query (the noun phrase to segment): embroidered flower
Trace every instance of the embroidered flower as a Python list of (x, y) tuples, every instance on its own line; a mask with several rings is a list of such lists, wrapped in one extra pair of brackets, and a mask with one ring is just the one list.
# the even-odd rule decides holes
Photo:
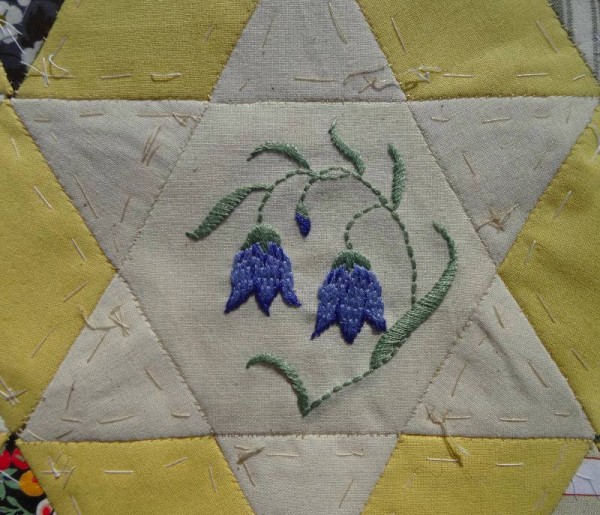
[(310, 232), (311, 228), (311, 221), (309, 217), (308, 209), (306, 207), (303, 203), (299, 203), (296, 207), (295, 218), (297, 224), (300, 232), (303, 237), (307, 237)]
[(262, 310), (268, 315), (270, 306), (279, 292), (287, 305), (296, 306), (301, 305), (294, 290), (294, 282), (291, 261), (281, 247), (281, 238), (271, 226), (264, 224), (258, 224), (249, 234), (241, 250), (235, 256), (231, 274), (232, 291), (226, 305), (225, 314), (238, 307), (254, 293)]
[(32, 497), (36, 497), (42, 495), (44, 493), (37, 479), (31, 470), (27, 470), (20, 478), (19, 481), (19, 485), (22, 492), (26, 495)]
[(319, 302), (316, 323), (312, 338), (318, 337), (335, 322), (339, 324), (345, 341), (351, 344), (359, 333), (366, 320), (376, 331), (386, 331), (386, 325), (382, 295), (382, 289), (376, 276), (370, 269), (371, 265), (367, 258), (355, 251), (347, 250), (339, 255), (334, 262), (318, 293)]

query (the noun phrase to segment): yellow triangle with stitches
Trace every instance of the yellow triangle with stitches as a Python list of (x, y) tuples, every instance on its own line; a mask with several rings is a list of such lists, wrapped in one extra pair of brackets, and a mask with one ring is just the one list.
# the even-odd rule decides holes
[(12, 87), (9, 82), (6, 75), (5, 71), (1, 63), (0, 64), (0, 95), (12, 95), (13, 91)]
[(444, 2), (409, 0), (357, 0), (408, 99), (425, 99), (492, 96), (550, 96), (554, 95), (597, 96), (599, 91), (597, 82), (546, 0), (500, 0), (492, 2), (477, 0), (463, 0), (459, 2)]
[(2, 240), (0, 247), (0, 262), (3, 268), (3, 280), (0, 304), (0, 413), (11, 433), (16, 431), (36, 405), (62, 360), (84, 325), (80, 310), (91, 313), (115, 272), (54, 176), (8, 101), (0, 103), (0, 153), (2, 157), (0, 217)]
[(529, 216), (514, 244), (499, 269), (500, 275), (572, 388), (597, 434), (600, 434), (600, 404), (597, 399), (600, 386), (600, 324), (598, 316), (598, 307), (600, 300), (600, 234), (598, 230), (600, 223), (600, 170), (599, 143), (600, 107), (596, 107), (591, 124), (582, 133), (565, 161)]
[(132, 2), (117, 0), (90, 1), (66, 0), (48, 37), (19, 92), (20, 98), (107, 99), (208, 99), (221, 71), (256, 5), (257, 0), (205, 0), (199, 3), (182, 0), (159, 2), (152, 0), (139, 0)]
[(403, 435), (399, 439), (397, 445), (364, 510), (364, 515), (376, 515), (392, 513), (436, 514), (440, 513), (461, 515), (465, 513), (534, 513), (551, 514), (590, 446), (591, 441), (570, 439), (510, 439), (416, 436)]
[[(28, 443), (19, 441), (18, 445), (37, 476), (53, 507), (62, 515), (145, 514), (166, 514), (170, 513), (218, 515), (249, 515), (253, 513), (237, 483), (214, 437), (199, 437), (195, 438), (150, 440), (128, 442), (88, 442), (72, 443), (44, 442)], [(54, 474), (42, 473), (50, 466), (59, 472)]]

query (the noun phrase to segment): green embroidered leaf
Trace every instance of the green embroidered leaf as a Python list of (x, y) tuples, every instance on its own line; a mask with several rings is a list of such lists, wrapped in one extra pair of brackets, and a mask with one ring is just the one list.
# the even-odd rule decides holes
[(291, 365), (282, 359), (273, 355), (266, 353), (255, 355), (247, 362), (246, 369), (257, 364), (269, 365), (273, 367), (289, 381), (297, 397), (297, 403), (300, 411), (303, 416), (307, 414), (311, 409), (307, 391), (295, 370)]
[(336, 127), (337, 121), (334, 121), (329, 131), (332, 143), (345, 158), (352, 163), (358, 175), (363, 176), (365, 169), (365, 165), (359, 153), (348, 146), (340, 137)]
[(447, 244), (449, 255), (449, 262), (441, 277), (428, 293), (416, 302), (379, 340), (372, 354), (370, 365), (371, 369), (379, 368), (393, 357), (395, 353), (415, 330), (427, 320), (443, 301), (453, 282), (457, 271), (457, 256), (454, 242), (445, 229), (434, 222), (434, 226), (437, 232), (443, 237)]
[(393, 208), (395, 209), (400, 205), (406, 184), (406, 170), (404, 160), (396, 148), (391, 143), (388, 147), (388, 152), (393, 162), (393, 166), (392, 189), (391, 196)]
[(272, 152), (280, 154), (288, 158), (296, 163), (301, 167), (309, 170), (311, 169), (310, 165), (306, 159), (296, 147), (290, 144), (275, 142), (266, 142), (266, 143), (256, 148), (247, 159), (249, 161), (264, 152)]
[(270, 188), (265, 185), (252, 185), (237, 189), (217, 202), (203, 222), (194, 231), (185, 233), (188, 237), (196, 241), (207, 236), (232, 213), (239, 204), (251, 193), (255, 191), (266, 191)]

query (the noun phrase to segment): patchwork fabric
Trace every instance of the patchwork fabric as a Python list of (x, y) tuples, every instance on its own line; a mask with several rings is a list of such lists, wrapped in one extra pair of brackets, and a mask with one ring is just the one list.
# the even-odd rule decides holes
[(600, 40), (598, 31), (600, 26), (600, 7), (596, 0), (581, 1), (563, 0), (549, 0), (552, 6), (563, 24), (585, 58), (586, 61), (597, 77), (600, 70)]
[(2, 315), (1, 335), (4, 346), (0, 372), (4, 402), (0, 403), (0, 414), (11, 431), (18, 430), (36, 405), (59, 365), (84, 325), (82, 314), (91, 312), (113, 276), (114, 271), (76, 210), (48, 167), (31, 138), (22, 125), (8, 100), (0, 104), (0, 152), (3, 164), (3, 172), (0, 178), (4, 193), (0, 204), (3, 244), (0, 248), (0, 258), (4, 266), (4, 288), (0, 300), (0, 311)]
[(5, 445), (0, 444), (0, 475), (2, 479), (0, 490), (0, 500), (2, 508), (2, 513), (28, 515), (52, 515), (54, 511), (36, 477), (20, 450), (15, 444), (14, 439), (10, 439)]
[(484, 3), (477, 0), (457, 0), (441, 4), (437, 2), (416, 2), (412, 0), (358, 0), (405, 94), (411, 99), (451, 98), (456, 97), (550, 96), (555, 95), (597, 96), (599, 90), (592, 74), (546, 1), (536, 0), (525, 2), (518, 0)]
[(449, 513), (462, 514), (466, 508), (481, 513), (483, 505), (493, 499), (493, 509), (499, 513), (550, 513), (570, 479), (574, 466), (580, 462), (588, 447), (584, 441), (563, 439), (502, 439), (498, 440), (417, 436), (401, 436), (392, 457), (368, 501), (364, 513), (378, 514), (390, 512), (400, 505), (410, 513), (433, 513), (433, 507), (444, 507)]
[[(219, 434), (322, 432), (400, 432), (434, 371), (494, 276), (495, 267), (432, 156), (404, 103), (366, 105), (257, 103), (248, 105), (211, 104), (154, 207), (122, 273), (137, 294), (148, 319), (202, 405), (211, 427)], [(402, 347), (403, 359), (391, 361), (359, 385), (347, 388), (308, 417), (299, 417), (297, 399), (283, 377), (257, 366), (245, 367), (252, 357), (265, 353), (284, 359), (298, 373), (312, 401), (341, 383), (367, 371), (381, 332), (363, 328), (351, 347), (340, 338), (340, 330), (334, 326), (311, 340), (319, 307), (318, 291), (344, 246), (344, 229), (355, 214), (379, 201), (373, 190), (391, 198), (394, 165), (386, 145), (392, 141), (405, 158), (406, 188), (398, 211), (408, 234), (418, 275), (415, 297), (421, 300), (442, 276), (449, 260), (448, 246), (432, 224), (443, 226), (460, 250), (456, 275), (444, 302)], [(314, 184), (303, 201), (310, 213), (311, 231), (305, 239), (298, 230), (294, 212), (307, 182), (305, 175), (295, 175), (275, 189), (261, 211), (261, 195), (248, 196), (211, 234), (196, 241), (180, 237), (196, 229), (216, 204), (215, 213), (224, 212), (227, 196), (251, 184), (272, 184), (298, 165), (273, 152), (263, 153), (248, 161), (249, 153), (266, 141), (289, 141), (302, 151), (315, 172), (344, 164), (327, 131), (337, 118), (337, 129), (350, 147), (360, 152), (366, 169), (362, 177), (373, 189), (354, 179), (336, 179)], [(281, 248), (292, 263), (294, 289), (302, 306), (291, 307), (276, 297), (267, 319), (252, 298), (229, 313), (226, 304), (235, 281), (237, 255), (259, 216), (265, 224), (274, 224), (281, 239)], [(387, 321), (391, 327), (411, 307), (412, 266), (404, 245), (403, 232), (387, 210), (379, 208), (357, 219), (348, 236), (355, 250), (366, 257), (381, 284)], [(221, 170), (219, 182), (209, 179), (215, 169)], [(227, 359), (220, 358), (226, 347)]]
[(262, 0), (248, 24), (219, 80), (212, 98), (220, 102), (279, 101), (399, 101), (404, 97), (357, 3), (337, 0), (328, 2), (316, 0), (292, 0), (285, 2), (274, 0)]
[(597, 448), (593, 447), (583, 461), (567, 487), (560, 502), (554, 512), (559, 515), (573, 514), (578, 515), (583, 514), (592, 513), (596, 510), (598, 501), (598, 488), (600, 488), (600, 453)]
[(0, 60), (13, 87), (18, 88), (31, 66), (49, 31), (64, 0), (3, 0), (0, 4)]
[[(108, 99), (188, 99), (207, 100), (229, 55), (256, 5), (256, 0), (203, 0), (202, 5), (184, 0), (171, 0), (168, 6), (149, 0), (135, 0), (123, 5), (121, 0), (105, 0), (101, 2), (88, 2), (77, 0), (66, 0), (55, 25), (34, 64), (35, 71), (30, 72), (18, 95), (24, 98)], [(43, 65), (52, 55), (54, 64)], [(130, 30), (133, 22), (137, 30)]]
[(124, 261), (147, 216), (198, 122), (205, 107), (201, 102), (140, 102), (36, 100), (14, 100), (15, 108), (66, 191), (93, 232), (104, 252), (117, 267)]
[(600, 214), (599, 205), (600, 187), (596, 181), (590, 181), (597, 167), (596, 158), (600, 144), (596, 136), (600, 119), (600, 109), (596, 108), (591, 123), (584, 131), (531, 214), (523, 229), (499, 270), (501, 276), (526, 313), (551, 354), (568, 379), (597, 433), (600, 433), (600, 408), (597, 397), (600, 365), (600, 352), (596, 344), (599, 328), (597, 324), (588, 322), (597, 320), (595, 305), (599, 279), (595, 269), (600, 241), (595, 227)]
[(459, 99), (440, 101), (411, 102), (409, 106), (454, 190), (460, 197), (467, 213), (495, 262), (501, 263), (532, 209), (572, 147), (579, 135), (590, 121), (598, 99), (593, 97), (551, 97), (543, 98), (520, 97), (512, 98)]
[[(600, 140), (599, 84), (594, 76), (594, 18), (592, 2), (552, 2), (565, 27), (546, 0), (485, 2), (390, 0), (242, 0), (183, 2), (65, 0), (44, 44), (31, 44), (24, 83), (0, 70), (0, 258), (3, 282), (0, 307), (0, 446), (0, 512), (12, 515), (141, 513), (316, 515), (374, 513), (594, 513), (598, 503), (599, 367), (598, 171)], [(61, 3), (20, 0), (0, 3), (20, 9), (27, 29), (15, 34), (1, 17), (0, 28), (11, 41), (47, 30), (33, 8)]]

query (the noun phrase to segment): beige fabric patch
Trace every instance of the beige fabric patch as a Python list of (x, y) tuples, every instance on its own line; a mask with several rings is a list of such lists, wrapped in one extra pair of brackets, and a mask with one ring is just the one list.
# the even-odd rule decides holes
[(0, 433), (4, 433), (8, 431), (8, 430), (3, 419), (0, 416)]
[(337, 435), (288, 435), (284, 436), (244, 437), (217, 437), (226, 458), (251, 506), (258, 514), (299, 515), (329, 515), (335, 513), (346, 515), (360, 514), (369, 495), (385, 466), (397, 441), (397, 435), (367, 435), (359, 436)]
[(405, 433), (441, 435), (445, 430), (448, 434), (474, 437), (497, 437), (518, 438), (553, 437), (592, 438), (593, 431), (569, 386), (499, 276), (495, 277), (489, 290), (430, 386), (415, 415), (405, 429)]
[(211, 432), (193, 397), (141, 313), (135, 300), (122, 279), (117, 275), (110, 284), (92, 314), (87, 317), (87, 325), (73, 345), (43, 396), (42, 400), (32, 415), (22, 439), (34, 442), (40, 437), (46, 440), (79, 441), (116, 441), (205, 435)]
[(197, 123), (207, 103), (186, 101), (75, 101), (53, 100), (14, 100), (14, 105), (57, 177), (84, 218), (107, 256), (118, 266), (122, 263), (160, 191)]
[(597, 98), (575, 97), (515, 98), (476, 98), (438, 101), (410, 102), (409, 106), (433, 152), (495, 262), (500, 263), (511, 246), (528, 215), (565, 158), (581, 132), (589, 122), (597, 102)]
[(250, 102), (270, 100), (293, 101), (343, 100), (362, 101), (399, 101), (405, 98), (355, 0), (289, 0), (285, 2), (274, 0), (262, 0), (254, 13), (223, 71), (212, 96), (213, 100), (220, 102)]
[[(210, 104), (201, 123), (158, 200), (123, 270), (150, 322), (200, 402), (215, 433), (349, 433), (400, 432), (437, 367), (493, 277), (496, 269), (433, 157), (404, 103), (344, 104), (302, 103), (266, 103), (240, 105)], [(326, 166), (347, 164), (332, 145), (327, 131), (336, 118), (338, 131), (350, 146), (360, 151), (367, 167), (364, 177), (389, 196), (392, 165), (386, 146), (393, 141), (405, 158), (408, 178), (400, 214), (409, 229), (419, 274), (417, 296), (423, 296), (438, 280), (448, 261), (447, 245), (434, 230), (432, 221), (440, 222), (455, 240), (459, 256), (458, 274), (442, 306), (411, 337), (393, 360), (360, 383), (344, 390), (305, 418), (300, 416), (292, 390), (283, 377), (264, 367), (244, 368), (249, 358), (265, 351), (281, 356), (296, 367), (313, 399), (368, 368), (370, 356), (379, 336), (366, 325), (351, 347), (343, 341), (336, 326), (311, 341), (317, 307), (317, 291), (343, 245), (344, 226), (356, 212), (374, 203), (374, 195), (356, 181), (338, 180), (316, 185), (305, 200), (312, 217), (312, 232), (303, 240), (294, 221), (294, 209), (306, 180), (289, 180), (273, 194), (264, 212), (265, 221), (275, 226), (283, 239), (282, 246), (292, 262), (300, 308), (290, 308), (277, 297), (267, 319), (252, 298), (228, 315), (223, 312), (230, 290), (231, 264), (255, 221), (260, 194), (251, 196), (209, 237), (194, 243), (184, 235), (197, 227), (219, 199), (245, 184), (272, 182), (296, 166), (280, 156), (264, 154), (248, 162), (249, 152), (266, 141), (282, 141), (296, 144), (316, 170)], [(411, 271), (399, 228), (383, 210), (376, 210), (358, 221), (351, 234), (356, 248), (370, 259), (382, 286), (387, 321), (390, 326), (410, 307)]]

